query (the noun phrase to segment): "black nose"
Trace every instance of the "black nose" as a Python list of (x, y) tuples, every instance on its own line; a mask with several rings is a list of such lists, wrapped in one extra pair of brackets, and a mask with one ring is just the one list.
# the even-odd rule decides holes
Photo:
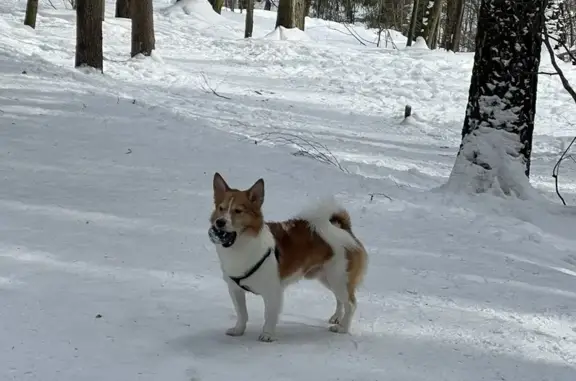
[(226, 224), (226, 220), (223, 218), (218, 218), (215, 222), (216, 227), (220, 228), (224, 228)]

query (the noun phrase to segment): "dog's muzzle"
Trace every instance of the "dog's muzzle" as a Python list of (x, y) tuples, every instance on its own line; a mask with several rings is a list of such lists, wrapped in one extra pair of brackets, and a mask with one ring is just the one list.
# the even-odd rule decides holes
[(232, 246), (235, 241), (237, 236), (237, 232), (228, 232), (217, 228), (213, 226), (209, 229), (208, 235), (212, 243), (221, 245), (224, 247), (228, 247)]

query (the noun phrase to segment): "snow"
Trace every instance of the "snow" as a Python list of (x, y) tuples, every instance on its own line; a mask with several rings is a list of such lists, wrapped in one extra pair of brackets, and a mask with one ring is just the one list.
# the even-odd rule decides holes
[(303, 31), (297, 28), (285, 28), (281, 26), (275, 29), (263, 38), (270, 40), (275, 40), (279, 41), (282, 40), (297, 41), (301, 41), (310, 40), (307, 34)]
[[(556, 77), (540, 76), (531, 181), (539, 200), (454, 192), (446, 187), (460, 143), (473, 56), (426, 49), (404, 49), (405, 40), (395, 40), (400, 50), (361, 44), (342, 25), (307, 18), (307, 40), (274, 40), (262, 38), (274, 30), (275, 13), (256, 10), (254, 39), (243, 40), (243, 16), (238, 13), (208, 14), (206, 4), (193, 0), (167, 13), (170, 1), (155, 1), (156, 58), (130, 58), (130, 21), (113, 18), (114, 3), (108, 0), (104, 34), (105, 74), (74, 70), (75, 14), (55, 2), (56, 10), (41, 1), (36, 31), (22, 25), (25, 0), (0, 0), (0, 367), (0, 380), (309, 380), (468, 380), (573, 381), (576, 373), (576, 209), (560, 205), (554, 194), (553, 165), (576, 131), (570, 120), (574, 105)], [(223, 334), (234, 322), (234, 312), (207, 232), (215, 170), (237, 187), (248, 187), (261, 176), (266, 180), (265, 216), (275, 220), (290, 216), (314, 199), (333, 194), (350, 211), (354, 230), (369, 252), (368, 274), (360, 292), (351, 336), (329, 333), (327, 320), (335, 307), (331, 294), (314, 282), (303, 282), (288, 289), (275, 344), (258, 343), (264, 305), (257, 297), (248, 296), (250, 319), (245, 337), (233, 338)], [(576, 205), (576, 165), (568, 159), (561, 169), (560, 186), (568, 205)], [(308, 142), (318, 149), (328, 148), (344, 170), (297, 152)], [(375, 42), (375, 32), (353, 26), (362, 37)], [(289, 137), (301, 146), (269, 138), (271, 132)], [(570, 65), (561, 64), (572, 84), (576, 75)], [(414, 114), (403, 123), (404, 105), (411, 104)], [(551, 71), (549, 59), (543, 57), (541, 71)]]

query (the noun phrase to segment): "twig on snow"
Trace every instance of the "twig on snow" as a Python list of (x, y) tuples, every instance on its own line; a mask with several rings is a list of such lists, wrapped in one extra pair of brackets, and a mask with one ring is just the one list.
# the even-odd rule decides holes
[(217, 93), (216, 89), (211, 86), (209, 82), (208, 78), (204, 72), (202, 72), (201, 75), (203, 77), (204, 83), (201, 88), (205, 91), (210, 92), (216, 96), (224, 99), (231, 100), (231, 98)]
[(278, 133), (270, 132), (256, 135), (254, 138), (260, 138), (261, 141), (269, 141), (282, 144), (295, 146), (298, 150), (292, 155), (299, 156), (308, 157), (329, 165), (333, 165), (345, 173), (349, 173), (349, 171), (341, 165), (339, 161), (331, 151), (323, 144), (294, 134), (286, 133)]
[(375, 196), (383, 196), (391, 201), (393, 201), (393, 199), (391, 197), (384, 193), (369, 193), (370, 197), (370, 202), (372, 202)]

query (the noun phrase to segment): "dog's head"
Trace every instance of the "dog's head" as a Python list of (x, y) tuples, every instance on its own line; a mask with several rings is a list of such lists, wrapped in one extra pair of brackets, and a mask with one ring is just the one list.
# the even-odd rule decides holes
[(219, 173), (215, 173), (213, 180), (214, 202), (214, 209), (211, 215), (210, 222), (215, 230), (220, 231), (234, 233), (238, 235), (243, 234), (256, 235), (261, 229), (264, 223), (262, 211), (262, 207), (264, 200), (264, 179), (258, 179), (248, 190), (241, 190), (230, 188), (224, 179)]

